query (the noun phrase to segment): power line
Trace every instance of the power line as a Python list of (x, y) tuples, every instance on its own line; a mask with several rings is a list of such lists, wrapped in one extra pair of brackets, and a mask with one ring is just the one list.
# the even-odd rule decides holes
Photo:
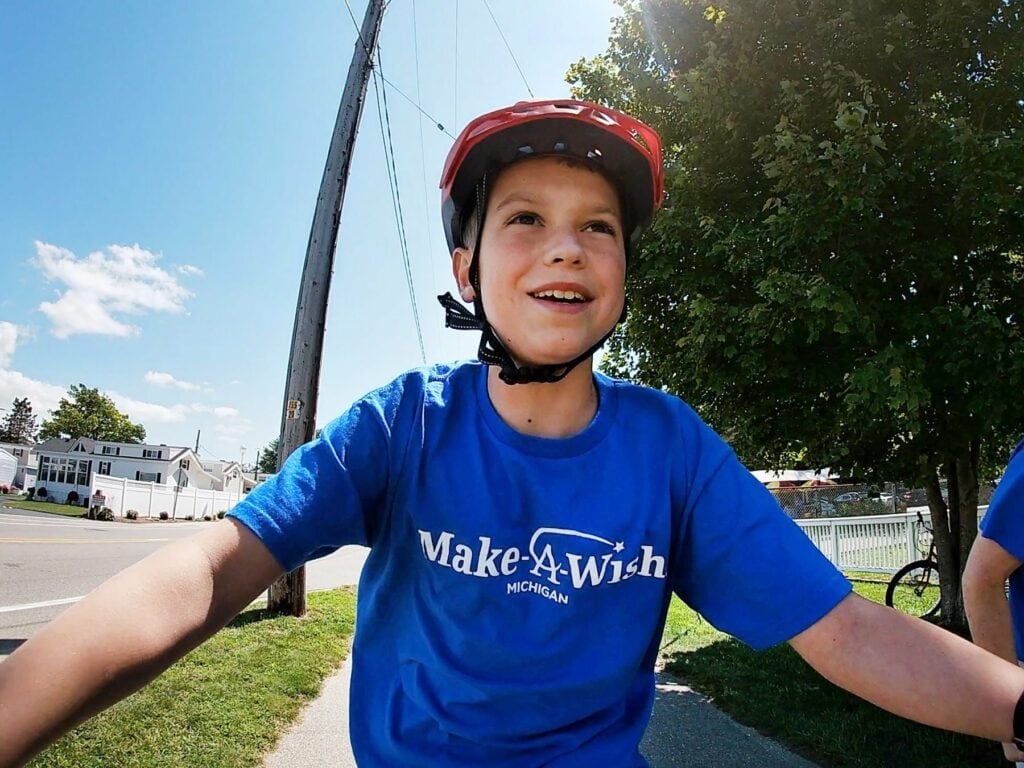
[(528, 83), (524, 74), (505, 36), (487, 1), (483, 0), (483, 4), (495, 25), (522, 79), (531, 98), (535, 98), (534, 94)]
[(426, 364), (426, 356), (414, 287), (401, 203), (397, 172), (395, 164), (386, 88), (380, 88), (377, 79), (379, 67), (381, 71), (379, 76), (383, 79), (381, 53), (378, 45), (378, 67), (373, 69), (375, 92), (377, 96), (377, 107), (388, 172), (388, 179), (392, 194), (393, 209), (395, 214), (404, 268), (422, 362)]
[[(423, 209), (425, 217), (429, 217), (430, 207), (428, 197), (428, 183), (425, 159), (425, 147), (422, 117), (418, 121), (423, 200)], [(421, 101), (420, 74), (420, 64), (418, 38), (417, 1), (412, 0), (414, 41), (414, 57), (416, 73), (416, 93), (417, 101)], [(427, 255), (427, 260), (430, 267), (430, 274), (433, 280), (433, 285), (438, 285), (435, 260), (430, 258), (431, 248), (427, 230), (423, 229), (423, 235), (425, 246), (423, 253)], [(434, 324), (434, 340), (438, 341), (438, 328)]]
[(373, 62), (373, 57), (365, 41), (362, 37), (361, 29), (352, 10), (349, 0), (344, 0), (348, 12), (356, 31), (357, 37), (361, 42), (369, 60)]
[(438, 121), (423, 109), (417, 102), (412, 99), (380, 72), (380, 76), (384, 83), (389, 86), (420, 112), (424, 116), (434, 123), (437, 129), (441, 131), (454, 140), (455, 138), (446, 128), (442, 123)]
[(454, 46), (454, 77), (453, 110), (453, 120), (458, 127), (458, 91), (459, 55), (458, 51), (459, 35), (459, 0), (455, 0)]

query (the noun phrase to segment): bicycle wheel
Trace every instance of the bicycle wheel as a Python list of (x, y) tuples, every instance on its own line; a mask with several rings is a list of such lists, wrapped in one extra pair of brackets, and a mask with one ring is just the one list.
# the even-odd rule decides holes
[(940, 605), (939, 575), (936, 561), (927, 559), (908, 563), (893, 576), (887, 587), (885, 598), (886, 605), (913, 616), (930, 617), (938, 612)]

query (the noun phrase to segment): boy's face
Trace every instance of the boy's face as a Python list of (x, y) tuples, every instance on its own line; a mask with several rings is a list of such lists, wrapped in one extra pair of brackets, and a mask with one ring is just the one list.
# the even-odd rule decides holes
[[(605, 336), (621, 316), (624, 298), (625, 256), (619, 199), (613, 186), (602, 175), (554, 156), (519, 161), (501, 172), (490, 193), (481, 244), (482, 258), (478, 266), (484, 306), (489, 322), (519, 365), (559, 364), (577, 357)], [(472, 301), (475, 294), (468, 278), (472, 255), (467, 248), (458, 248), (453, 255), (453, 268), (463, 300)]]

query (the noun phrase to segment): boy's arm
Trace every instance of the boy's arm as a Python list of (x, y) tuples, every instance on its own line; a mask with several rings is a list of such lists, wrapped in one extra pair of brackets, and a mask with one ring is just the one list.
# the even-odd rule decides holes
[(790, 641), (793, 648), (818, 672), (835, 684), (891, 712), (925, 724), (1004, 742), (1012, 741), (1014, 708), (1024, 688), (1024, 670), (1003, 660), (936, 626), (851, 594), (823, 618)]
[(188, 539), (168, 545), (108, 580), (45, 627), (0, 664), (0, 768), (21, 764), (75, 725), (135, 691), (224, 626), (283, 572), (266, 547), (243, 525), (229, 518)]
[[(1011, 616), (1004, 586), (1009, 576), (1021, 566), (1022, 562), (996, 542), (983, 536), (978, 536), (972, 546), (963, 577), (963, 592), (965, 608), (975, 644), (1013, 663), (1017, 659), (1014, 643)], [(1024, 754), (1012, 743), (1004, 743), (1004, 753), (1008, 760), (1024, 761)]]
[(963, 576), (963, 592), (965, 608), (974, 641), (981, 647), (1011, 662), (1017, 661), (1014, 645), (1010, 611), (1004, 588), (1006, 581), (1012, 573), (1021, 567), (1021, 561), (1005, 550), (999, 543), (979, 535), (973, 544)]

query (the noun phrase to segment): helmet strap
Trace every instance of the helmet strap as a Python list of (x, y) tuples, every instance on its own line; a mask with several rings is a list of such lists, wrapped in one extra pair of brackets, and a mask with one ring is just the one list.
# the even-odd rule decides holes
[[(518, 366), (486, 318), (480, 286), (479, 264), (488, 190), (486, 176), (477, 184), (476, 193), (477, 218), (478, 224), (469, 275), (470, 283), (474, 289), (473, 312), (471, 312), (448, 292), (437, 297), (445, 312), (445, 326), (458, 330), (480, 330), (482, 335), (476, 356), (483, 364), (499, 367), (499, 379), (508, 385), (531, 383), (553, 383), (561, 380), (576, 366), (593, 355), (615, 331), (615, 325), (596, 343), (580, 355), (565, 363), (530, 366)], [(627, 310), (624, 299), (623, 309), (616, 326), (626, 318)], [(629, 261), (630, 243), (626, 242), (626, 261)]]

